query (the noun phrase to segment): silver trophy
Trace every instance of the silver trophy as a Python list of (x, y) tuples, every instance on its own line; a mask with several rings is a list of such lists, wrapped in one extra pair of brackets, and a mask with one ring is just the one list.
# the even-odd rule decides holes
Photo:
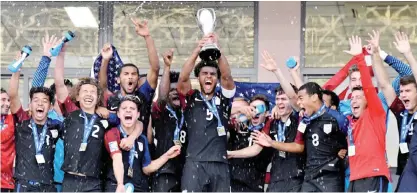
[[(205, 35), (207, 35), (213, 32), (216, 25), (216, 17), (214, 9), (210, 8), (203, 8), (198, 10), (196, 16), (198, 25), (200, 29), (203, 33)], [(215, 42), (209, 40), (201, 49), (199, 55), (201, 59), (206, 61), (215, 60), (219, 59), (221, 55), (220, 51), (218, 47)]]

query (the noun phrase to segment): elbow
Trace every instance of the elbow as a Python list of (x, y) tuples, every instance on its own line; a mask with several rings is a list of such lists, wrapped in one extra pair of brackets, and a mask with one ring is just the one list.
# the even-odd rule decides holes
[(151, 166), (146, 166), (148, 167), (144, 167), (142, 170), (145, 175), (150, 176), (153, 172), (151, 168), (149, 167)]

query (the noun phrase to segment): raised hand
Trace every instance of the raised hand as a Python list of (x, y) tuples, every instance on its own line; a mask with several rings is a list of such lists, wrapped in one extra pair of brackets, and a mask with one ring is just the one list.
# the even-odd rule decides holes
[(50, 49), (57, 45), (60, 41), (55, 35), (53, 35), (50, 37), (49, 38), (49, 34), (46, 32), (44, 37), (42, 38), (43, 50), (43, 55), (49, 57), (53, 56), (52, 55), (50, 52)]
[(370, 49), (372, 52), (373, 53), (377, 52), (379, 49), (380, 32), (378, 31), (373, 30), (373, 34), (368, 33), (368, 35), (369, 35), (371, 39), (366, 41), (370, 44), (371, 48)]
[(143, 37), (149, 36), (150, 34), (147, 24), (148, 24), (148, 21), (146, 20), (141, 21), (138, 19), (134, 20), (136, 19), (131, 18), (131, 20), (135, 26), (135, 30), (138, 36), (139, 35)]
[(244, 106), (239, 108), (239, 112), (245, 114), (248, 118), (253, 117), (255, 117), (256, 113), (255, 111), (256, 111), (254, 107), (250, 106)]
[(350, 50), (344, 50), (343, 52), (347, 53), (353, 56), (354, 56), (358, 55), (362, 53), (362, 43), (361, 38), (360, 38), (357, 36), (351, 36), (353, 37), (349, 38)]
[(276, 62), (274, 60), (271, 56), (268, 51), (265, 50), (262, 54), (262, 55), (264, 62), (265, 63), (261, 63), (260, 66), (261, 66), (267, 70), (272, 72), (277, 70), (278, 69), (277, 66)]
[(103, 59), (110, 60), (112, 57), (113, 53), (112, 46), (108, 43), (106, 43), (101, 50), (101, 54)]
[(173, 59), (174, 50), (172, 47), (170, 50), (166, 51), (163, 55), (163, 59), (166, 66), (171, 66)]
[(393, 42), (396, 48), (399, 52), (403, 54), (406, 53), (411, 52), (411, 49), (407, 34), (406, 34), (403, 32), (397, 32), (394, 36), (396, 41), (394, 42)]

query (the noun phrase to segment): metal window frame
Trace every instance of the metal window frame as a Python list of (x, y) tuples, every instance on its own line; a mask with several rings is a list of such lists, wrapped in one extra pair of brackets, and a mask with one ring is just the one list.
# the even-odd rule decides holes
[[(108, 42), (113, 43), (113, 27), (114, 5), (115, 3), (111, 1), (99, 1), (98, 12), (99, 29), (98, 34), (98, 48), (97, 52), (101, 52), (100, 51), (104, 44)], [(24, 88), (23, 86), (24, 93), (19, 93), (23, 98), (22, 104), (24, 108), (28, 107), (29, 100), (30, 82), (29, 80), (33, 78), (36, 68), (32, 67), (33, 68), (23, 68), (21, 74), (21, 78), (23, 78)], [(232, 76), (236, 77), (249, 78), (251, 82), (256, 82), (258, 78), (258, 68), (256, 64), (253, 68), (231, 68)], [(254, 61), (253, 61), (255, 65), (258, 60), (258, 24), (259, 6), (259, 2), (254, 2)], [(91, 68), (89, 67), (83, 68), (65, 68), (65, 78), (72, 78), (85, 77), (90, 76)], [(0, 68), (1, 72), (1, 77), (10, 77), (11, 75), (10, 71), (5, 67)], [(49, 68), (47, 78), (53, 77), (54, 68)], [(143, 72), (147, 72), (150, 68), (141, 68), (140, 71)], [(181, 69), (177, 68), (171, 70), (181, 71)], [(195, 78), (192, 72), (191, 78)], [(162, 75), (162, 69), (159, 74)]]

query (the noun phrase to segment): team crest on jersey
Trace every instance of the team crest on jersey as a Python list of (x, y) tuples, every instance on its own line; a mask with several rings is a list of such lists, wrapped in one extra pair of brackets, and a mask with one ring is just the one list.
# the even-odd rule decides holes
[(143, 143), (142, 142), (138, 142), (139, 151), (143, 152), (141, 151), (143, 151)]
[(215, 103), (216, 105), (220, 105), (220, 101), (219, 97), (215, 96), (214, 95), (215, 99), (214, 97)]
[(51, 134), (52, 134), (52, 138), (57, 138), (58, 136), (58, 132), (55, 128), (54, 130), (50, 130)]
[(118, 145), (116, 141), (113, 141), (108, 143), (110, 151), (110, 152), (114, 152), (119, 150)]
[(329, 134), (331, 132), (332, 128), (332, 124), (324, 124), (323, 129), (324, 133)]
[(107, 128), (108, 126), (109, 125), (107, 120), (102, 120), (100, 121), (104, 128)]

